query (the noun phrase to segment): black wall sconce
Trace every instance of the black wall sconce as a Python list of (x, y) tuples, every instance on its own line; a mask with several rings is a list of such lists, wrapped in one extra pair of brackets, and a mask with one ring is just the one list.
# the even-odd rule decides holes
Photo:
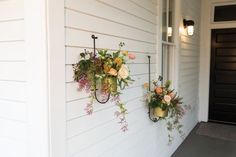
[(191, 36), (194, 34), (194, 21), (192, 20), (188, 20), (184, 19), (183, 22), (184, 28), (187, 29), (187, 33), (190, 37)]

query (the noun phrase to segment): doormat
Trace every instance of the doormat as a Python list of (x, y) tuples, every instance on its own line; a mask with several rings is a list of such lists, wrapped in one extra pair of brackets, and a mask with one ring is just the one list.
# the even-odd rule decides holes
[(225, 140), (236, 142), (236, 126), (230, 125), (221, 124), (215, 123), (211, 123), (207, 122), (209, 123), (200, 123), (200, 124), (195, 134), (202, 135), (214, 138)]

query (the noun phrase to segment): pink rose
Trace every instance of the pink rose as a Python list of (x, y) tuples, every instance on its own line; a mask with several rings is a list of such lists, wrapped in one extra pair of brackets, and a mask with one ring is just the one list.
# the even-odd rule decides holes
[(129, 53), (128, 55), (129, 59), (133, 59), (132, 60), (136, 58), (136, 57), (133, 53)]
[(169, 96), (173, 99), (175, 96), (176, 95), (172, 92), (168, 94), (170, 95)]

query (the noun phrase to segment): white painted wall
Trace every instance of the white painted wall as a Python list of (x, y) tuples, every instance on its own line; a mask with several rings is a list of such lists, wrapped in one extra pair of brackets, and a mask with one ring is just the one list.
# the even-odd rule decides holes
[[(148, 74), (147, 55), (152, 55), (152, 73), (155, 73), (156, 66), (155, 62), (156, 54), (156, 31), (157, 27), (156, 20), (157, 4), (150, 1), (133, 0), (131, 1), (123, 0), (119, 1), (111, 0), (66, 0), (65, 18), (66, 42), (66, 81), (67, 131), (67, 157), (73, 157), (81, 156), (86, 157), (96, 157), (101, 156), (106, 157), (115, 156), (144, 156), (150, 153), (150, 156), (157, 154), (156, 142), (160, 137), (155, 136), (158, 131), (154, 124), (148, 120), (147, 113), (147, 109), (142, 101), (143, 91), (142, 84), (148, 81)], [(120, 126), (114, 116), (114, 112), (118, 109), (114, 103), (109, 103), (105, 105), (95, 104), (94, 113), (92, 116), (87, 116), (84, 109), (88, 100), (88, 94), (76, 91), (77, 86), (73, 79), (73, 73), (71, 64), (76, 63), (80, 52), (85, 48), (91, 50), (92, 46), (91, 34), (98, 36), (97, 47), (102, 48), (117, 49), (120, 41), (126, 42), (125, 49), (136, 54), (137, 58), (134, 62), (129, 64), (133, 76), (136, 81), (132, 86), (124, 91), (121, 99), (126, 102), (129, 113), (127, 117), (129, 124), (129, 130), (126, 134), (120, 131)], [(159, 126), (160, 131), (164, 132), (164, 129)]]
[[(182, 141), (177, 137), (172, 146), (167, 146), (167, 133), (165, 127), (165, 123), (161, 122), (157, 124), (152, 123), (147, 116), (147, 109), (141, 100), (143, 95), (142, 84), (148, 81), (147, 70), (148, 70), (146, 54), (150, 54), (154, 58), (159, 55), (158, 51), (160, 43), (155, 39), (159, 39), (159, 7), (157, 2), (153, 1), (129, 0), (123, 0), (119, 1), (113, 0), (66, 0), (65, 14), (66, 48), (66, 88), (67, 144), (67, 157), (77, 157), (81, 156), (86, 157), (134, 156), (141, 157), (145, 156), (156, 157), (169, 157)], [(91, 35), (94, 34), (98, 36), (97, 47), (102, 48), (117, 49), (117, 45), (120, 41), (124, 41), (126, 45), (125, 49), (136, 54), (138, 59), (129, 64), (132, 74), (136, 81), (134, 85), (127, 89), (123, 92), (122, 99), (126, 102), (129, 113), (127, 117), (129, 122), (129, 130), (126, 134), (119, 131), (119, 126), (113, 114), (117, 107), (111, 103), (105, 105), (95, 104), (95, 113), (91, 116), (87, 116), (84, 111), (88, 95), (82, 92), (78, 92), (76, 88), (76, 84), (73, 80), (72, 64), (77, 62), (79, 54), (85, 48), (91, 51), (92, 47)], [(193, 19), (196, 23), (194, 36), (189, 37), (185, 34), (181, 34), (180, 39), (180, 60), (179, 67), (180, 92), (185, 98), (185, 102), (193, 107), (192, 109), (183, 120), (185, 127), (184, 129), (187, 135), (198, 121), (198, 77), (199, 69), (200, 13), (201, 10), (200, 1), (194, 0), (182, 0), (178, 7), (182, 8), (179, 18), (179, 24), (182, 23), (182, 17)], [(153, 60), (152, 69), (153, 74), (160, 67), (159, 63)]]
[(49, 108), (48, 97), (47, 53), (46, 26), (46, 1), (30, 0), (1, 0), (0, 3), (0, 129), (0, 156), (7, 157), (48, 157), (49, 153), (49, 121), (48, 112)]
[(199, 102), (200, 106), (199, 115), (199, 121), (208, 121), (209, 95), (209, 90), (210, 70), (210, 56), (211, 42), (210, 44), (211, 38), (211, 29), (224, 28), (236, 28), (236, 22), (223, 22), (213, 23), (212, 19), (213, 11), (212, 9), (213, 5), (217, 5), (228, 4), (236, 3), (234, 0), (207, 0), (209, 1), (202, 0), (202, 6), (201, 17), (202, 15), (201, 24), (201, 38), (200, 65), (200, 74), (199, 79), (200, 77), (199, 92)]
[(199, 99), (198, 93), (199, 79), (199, 73), (200, 59), (199, 61), (200, 53), (200, 35), (201, 13), (201, 2), (197, 0), (182, 0), (181, 11), (182, 20), (183, 19), (192, 20), (195, 22), (194, 29), (194, 35), (192, 36), (188, 36), (185, 29), (184, 31), (183, 28), (183, 23), (181, 23), (180, 43), (179, 58), (179, 90), (181, 95), (184, 99), (184, 103), (191, 106), (191, 110), (187, 112), (187, 113), (183, 121), (186, 127), (186, 132), (188, 132), (195, 126), (198, 121)]
[[(167, 133), (165, 122), (153, 123), (148, 119), (147, 108), (142, 99), (144, 92), (142, 87), (143, 83), (148, 81), (148, 74), (147, 55), (152, 55), (152, 78), (158, 73), (160, 54), (160, 24), (159, 5), (156, 0), (64, 0), (2, 0), (0, 4), (0, 126), (0, 156), (9, 157), (97, 157), (123, 156), (128, 157), (134, 156), (139, 157), (168, 157), (172, 154), (182, 141), (177, 135), (172, 146), (167, 145)], [(95, 104), (95, 113), (91, 116), (87, 116), (84, 111), (88, 95), (82, 92), (78, 92), (73, 77), (72, 64), (76, 62), (79, 54), (85, 48), (91, 51), (92, 45), (91, 34), (98, 35), (97, 48), (117, 49), (120, 40), (126, 43), (125, 49), (136, 54), (137, 58), (134, 62), (129, 63), (135, 83), (123, 92), (122, 99), (126, 102), (129, 113), (127, 117), (129, 124), (129, 129), (128, 133), (122, 133), (113, 112), (118, 109), (113, 102), (105, 105)], [(196, 23), (195, 35), (191, 38), (182, 33), (177, 40), (182, 42), (176, 46), (179, 51), (177, 54), (179, 70), (175, 72), (179, 75), (179, 90), (185, 98), (185, 102), (194, 107), (183, 120), (186, 136), (197, 122), (198, 99), (197, 94), (199, 55), (199, 47), (200, 0), (182, 0), (177, 2), (179, 9), (177, 24), (182, 25), (182, 17), (193, 19)], [(193, 86), (192, 81), (197, 81)]]
[(12, 0), (10, 1), (0, 1), (0, 72), (0, 129), (0, 156), (13, 157), (25, 157), (27, 153), (27, 126), (28, 122), (27, 117), (27, 104), (26, 91), (27, 87), (26, 68), (25, 36), (24, 31), (24, 5), (23, 0)]

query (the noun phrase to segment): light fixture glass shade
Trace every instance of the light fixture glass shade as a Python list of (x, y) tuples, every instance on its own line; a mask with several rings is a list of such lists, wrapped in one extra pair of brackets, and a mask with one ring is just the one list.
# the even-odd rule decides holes
[(172, 35), (172, 27), (168, 27), (167, 33), (168, 37), (171, 37)]
[(194, 33), (194, 26), (192, 25), (188, 26), (187, 27), (187, 31), (188, 35), (192, 36)]

